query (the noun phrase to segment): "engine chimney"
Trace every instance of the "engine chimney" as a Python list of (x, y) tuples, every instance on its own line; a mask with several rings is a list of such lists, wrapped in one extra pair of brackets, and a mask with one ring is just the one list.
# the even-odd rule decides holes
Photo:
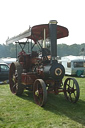
[(49, 22), (49, 30), (50, 36), (51, 50), (51, 55), (52, 63), (55, 62), (57, 62), (57, 21), (56, 20), (52, 20), (50, 21)]

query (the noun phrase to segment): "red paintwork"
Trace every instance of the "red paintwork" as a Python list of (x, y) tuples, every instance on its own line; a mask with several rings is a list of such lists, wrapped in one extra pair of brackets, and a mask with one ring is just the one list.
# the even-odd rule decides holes
[[(46, 38), (49, 38), (49, 24), (44, 24), (42, 25), (37, 25), (32, 27), (31, 32), (32, 32), (31, 36), (27, 37), (28, 38), (34, 40), (36, 44), (36, 41), (44, 39), (44, 28), (46, 31)], [(57, 39), (65, 37), (67, 37), (69, 33), (67, 28), (59, 25), (57, 25)]]
[(22, 81), (20, 82), (24, 85), (33, 85), (34, 82), (37, 78), (36, 74), (31, 73), (33, 74), (29, 73), (31, 74), (27, 73), (22, 73), (21, 78)]

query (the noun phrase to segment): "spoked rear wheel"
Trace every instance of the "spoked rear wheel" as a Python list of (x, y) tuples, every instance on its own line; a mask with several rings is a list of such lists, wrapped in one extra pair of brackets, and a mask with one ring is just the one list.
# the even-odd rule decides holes
[(78, 101), (80, 93), (78, 82), (77, 83), (76, 79), (72, 78), (68, 78), (65, 80), (64, 87), (64, 94), (67, 100), (71, 101), (72, 103), (76, 103)]
[(35, 99), (36, 104), (38, 104), (40, 106), (44, 106), (47, 100), (47, 92), (45, 83), (42, 79), (38, 79), (36, 80), (35, 81), (33, 87), (34, 101)]
[(24, 89), (22, 85), (21, 84), (21, 79), (22, 67), (17, 61), (16, 63), (12, 63), (10, 67), (9, 74), (9, 79), (10, 89), (13, 94), (20, 95), (22, 94)]

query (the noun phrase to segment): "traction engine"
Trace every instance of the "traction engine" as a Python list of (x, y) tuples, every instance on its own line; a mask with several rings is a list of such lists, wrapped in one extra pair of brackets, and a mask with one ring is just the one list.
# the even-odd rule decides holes
[[(45, 104), (47, 100), (47, 93), (53, 93), (57, 95), (58, 93), (63, 92), (67, 100), (72, 101), (70, 102), (75, 103), (78, 101), (79, 97), (79, 92), (80, 94), (78, 82), (73, 78), (67, 78), (63, 84), (62, 80), (65, 75), (65, 70), (62, 64), (58, 63), (57, 52), (57, 39), (62, 38), (68, 36), (68, 29), (62, 26), (57, 25), (57, 21), (53, 20), (52, 20), (47, 24), (39, 25), (35, 26), (21, 34), (18, 35), (18, 36), (8, 39), (6, 42), (9, 44), (13, 42), (20, 45), (22, 50), (18, 54), (17, 60), (15, 63), (13, 62), (10, 67), (9, 76), (9, 81), (10, 89), (13, 94), (20, 95), (23, 93), (24, 89), (28, 89), (29, 91), (33, 91), (33, 94), (35, 103), (41, 106), (45, 105)], [(34, 41), (34, 45), (30, 47), (31, 52), (26, 53), (24, 50), (25, 44), (30, 43), (28, 42), (16, 42), (19, 40), (25, 38), (30, 39)], [(46, 38), (50, 43), (50, 49), (49, 51), (46, 47), (42, 47), (41, 43), (39, 42), (42, 42), (43, 39), (45, 43)], [(34, 51), (32, 50), (33, 48), (36, 44), (38, 44), (40, 48), (40, 52)]]

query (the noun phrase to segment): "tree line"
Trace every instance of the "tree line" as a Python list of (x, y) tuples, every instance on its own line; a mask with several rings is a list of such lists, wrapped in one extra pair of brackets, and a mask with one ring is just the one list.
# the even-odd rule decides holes
[[(85, 43), (81, 43), (83, 44), (74, 44), (70, 45), (64, 44), (58, 44), (57, 47), (57, 55), (61, 57), (64, 56), (72, 55), (76, 56), (83, 55), (85, 51)], [(6, 44), (1, 45), (0, 43), (0, 58), (5, 57), (10, 57), (15, 58), (16, 56), (16, 45), (14, 44), (4, 45)], [(20, 47), (18, 45), (17, 48), (18, 50), (17, 53), (20, 51)], [(26, 52), (27, 51), (27, 47), (25, 47)], [(37, 47), (36, 48), (37, 50)]]

